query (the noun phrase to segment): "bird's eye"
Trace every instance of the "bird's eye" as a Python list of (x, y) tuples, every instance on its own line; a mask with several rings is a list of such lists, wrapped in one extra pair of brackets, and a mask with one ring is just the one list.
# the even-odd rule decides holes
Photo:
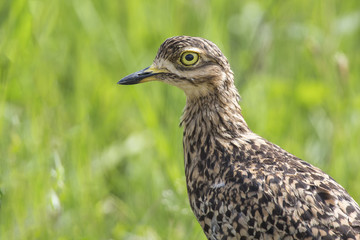
[(182, 54), (180, 58), (180, 61), (183, 65), (188, 66), (189, 66), (193, 65), (197, 63), (199, 59), (199, 54), (194, 52), (189, 52), (187, 51), (183, 53)]

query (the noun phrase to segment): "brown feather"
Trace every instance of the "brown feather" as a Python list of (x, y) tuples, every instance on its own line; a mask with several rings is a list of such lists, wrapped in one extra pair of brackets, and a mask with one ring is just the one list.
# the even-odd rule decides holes
[[(360, 208), (342, 186), (318, 168), (296, 157), (252, 132), (247, 125), (241, 113), (241, 108), (238, 103), (239, 95), (233, 80), (233, 74), (226, 58), (215, 44), (202, 38), (181, 36), (168, 39), (162, 44), (152, 65), (160, 69), (166, 69), (168, 73), (157, 77), (162, 81), (176, 86), (184, 90), (187, 96), (187, 101), (180, 124), (184, 129), (183, 141), (186, 182), (191, 207), (204, 232), (208, 239), (356, 239), (360, 239)], [(200, 54), (201, 62), (188, 68), (181, 65), (178, 60), (182, 52), (189, 48), (193, 49)]]

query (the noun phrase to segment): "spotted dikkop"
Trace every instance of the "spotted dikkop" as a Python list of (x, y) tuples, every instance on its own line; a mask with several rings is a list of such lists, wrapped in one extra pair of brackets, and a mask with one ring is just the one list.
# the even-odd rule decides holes
[(176, 86), (184, 91), (187, 98), (181, 121), (183, 129), (183, 142), (185, 171), (188, 195), (191, 207), (207, 238), (212, 240), (237, 239), (360, 239), (360, 207), (341, 185), (321, 170), (289, 153), (278, 146), (257, 135), (250, 130), (242, 116), (238, 92), (234, 84), (234, 75), (226, 58), (215, 44), (205, 39), (197, 37), (179, 36), (167, 39), (161, 46), (151, 66), (120, 79), (119, 84), (128, 85), (157, 80)]

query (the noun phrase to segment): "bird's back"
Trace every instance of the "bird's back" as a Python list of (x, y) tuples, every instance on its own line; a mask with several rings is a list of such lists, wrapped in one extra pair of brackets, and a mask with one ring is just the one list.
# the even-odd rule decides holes
[(249, 238), (260, 239), (360, 239), (360, 209), (356, 203), (343, 188), (330, 177), (319, 169), (301, 160), (275, 145), (248, 131), (244, 136), (221, 141), (220, 136), (209, 136), (207, 142), (202, 143), (202, 148), (213, 149), (206, 153), (195, 150), (191, 153), (185, 154), (185, 162), (187, 157), (193, 157), (202, 159), (195, 166), (189, 167), (187, 176), (190, 202), (193, 210), (205, 233), (209, 239), (245, 239)]

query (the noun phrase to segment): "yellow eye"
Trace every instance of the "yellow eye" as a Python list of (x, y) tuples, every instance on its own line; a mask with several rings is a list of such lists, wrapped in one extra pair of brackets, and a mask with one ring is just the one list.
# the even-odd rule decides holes
[(184, 52), (183, 52), (180, 58), (180, 62), (184, 65), (186, 66), (190, 66), (196, 64), (198, 62), (199, 58), (199, 54), (195, 52), (192, 52), (186, 51)]

